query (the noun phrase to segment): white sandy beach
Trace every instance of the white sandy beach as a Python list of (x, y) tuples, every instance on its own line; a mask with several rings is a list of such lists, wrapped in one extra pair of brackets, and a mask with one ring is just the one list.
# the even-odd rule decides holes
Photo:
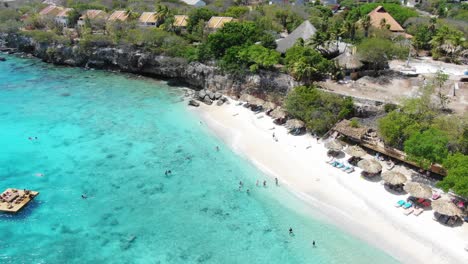
[[(419, 216), (410, 215), (406, 216), (402, 213), (402, 209), (394, 207), (395, 202), (407, 196), (390, 194), (380, 183), (368, 181), (361, 178), (359, 169), (349, 175), (325, 163), (327, 151), (322, 143), (308, 135), (296, 137), (288, 134), (285, 128), (273, 124), (272, 119), (263, 113), (257, 115), (232, 101), (231, 104), (220, 106), (208, 106), (203, 104), (198, 108), (193, 109), (215, 133), (237, 152), (250, 160), (260, 169), (272, 177), (277, 177), (283, 186), (288, 186), (290, 190), (316, 210), (320, 210), (325, 217), (339, 227), (379, 247), (404, 263), (468, 263), (468, 253), (464, 249), (468, 241), (468, 224), (452, 228), (440, 224), (432, 220), (433, 211), (426, 211)], [(273, 131), (280, 141), (274, 142), (272, 135)]]

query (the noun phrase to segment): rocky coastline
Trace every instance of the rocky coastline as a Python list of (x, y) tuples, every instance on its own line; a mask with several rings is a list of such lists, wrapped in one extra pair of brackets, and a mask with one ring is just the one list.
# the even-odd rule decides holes
[(291, 89), (299, 84), (289, 75), (283, 73), (270, 71), (263, 71), (242, 76), (235, 76), (223, 72), (215, 66), (198, 62), (190, 62), (185, 59), (165, 56), (155, 55), (137, 48), (128, 46), (103, 46), (95, 45), (85, 50), (76, 45), (51, 44), (38, 42), (29, 37), (17, 34), (0, 34), (0, 48), (9, 52), (21, 52), (32, 55), (46, 62), (60, 65), (120, 71), (144, 75), (157, 78), (177, 80), (196, 90), (203, 89), (228, 95), (238, 95), (245, 92), (270, 101), (277, 101), (284, 97)]

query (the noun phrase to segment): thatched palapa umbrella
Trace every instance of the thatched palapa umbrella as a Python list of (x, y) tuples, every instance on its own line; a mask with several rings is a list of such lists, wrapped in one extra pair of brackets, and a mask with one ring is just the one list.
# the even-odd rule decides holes
[(357, 146), (351, 146), (344, 150), (346, 151), (343, 151), (353, 157), (361, 158), (365, 156), (367, 153), (361, 147)]
[(240, 101), (245, 101), (243, 102), (250, 103), (254, 98), (254, 97), (248, 94), (242, 94), (240, 98)]
[(377, 161), (373, 159), (366, 159), (358, 162), (358, 167), (362, 169), (364, 171), (371, 174), (376, 174), (381, 172), (382, 170), (382, 165)]
[(341, 142), (335, 139), (336, 140), (332, 140), (325, 143), (325, 147), (330, 150), (338, 152), (342, 150), (344, 146), (343, 145)]
[(305, 127), (305, 123), (303, 121), (296, 119), (291, 119), (286, 122), (285, 127), (291, 130), (297, 129), (301, 129)]
[(276, 108), (276, 104), (272, 102), (265, 102), (263, 105), (263, 110), (264, 108), (267, 112), (275, 109)]
[(449, 201), (445, 200), (437, 200), (432, 202), (432, 208), (437, 212), (443, 215), (452, 216), (462, 216), (463, 214), (462, 210), (459, 208), (453, 203)]
[(282, 119), (286, 118), (287, 114), (286, 112), (279, 107), (275, 108), (271, 113), (270, 111), (270, 116), (274, 118), (275, 119)]
[(249, 103), (252, 105), (256, 106), (260, 106), (262, 107), (265, 103), (265, 101), (259, 98), (253, 97), (253, 99), (251, 99)]
[(339, 66), (347, 70), (355, 70), (360, 68), (364, 65), (360, 60), (357, 55), (347, 51), (340, 55), (334, 59), (338, 65)]
[(406, 176), (403, 174), (399, 172), (389, 171), (382, 173), (382, 179), (387, 183), (393, 185), (397, 185), (405, 183), (407, 180)]
[(412, 196), (419, 198), (429, 199), (432, 195), (432, 190), (430, 186), (423, 184), (415, 182), (410, 182), (406, 184), (405, 183), (404, 190), (407, 192)]

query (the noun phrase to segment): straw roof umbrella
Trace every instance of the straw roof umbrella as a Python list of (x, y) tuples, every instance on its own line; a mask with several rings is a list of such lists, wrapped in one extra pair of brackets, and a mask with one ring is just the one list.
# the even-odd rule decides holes
[(263, 108), (267, 111), (274, 110), (276, 108), (276, 104), (272, 102), (266, 102), (263, 104)]
[(363, 64), (360, 60), (356, 54), (352, 54), (351, 52), (344, 52), (344, 53), (335, 58), (335, 60), (339, 66), (345, 69), (349, 70), (353, 70), (361, 68), (363, 65)]
[(344, 147), (342, 143), (335, 139), (335, 140), (330, 141), (325, 143), (325, 147), (330, 150), (335, 151), (341, 151), (343, 148)]
[(382, 179), (387, 183), (394, 185), (402, 184), (406, 182), (407, 180), (406, 176), (403, 174), (399, 172), (391, 171), (387, 171), (382, 174)]
[(462, 216), (463, 214), (462, 210), (459, 208), (453, 203), (449, 201), (445, 200), (437, 200), (432, 202), (432, 208), (437, 212), (443, 215), (452, 216)]
[(286, 118), (287, 115), (286, 112), (279, 107), (275, 108), (270, 114), (270, 116), (274, 118), (275, 119), (282, 119)]
[(369, 173), (374, 174), (378, 173), (382, 171), (382, 165), (377, 161), (373, 159), (366, 159), (358, 162), (358, 167), (362, 169), (364, 171)]
[(410, 193), (410, 195), (418, 198), (422, 198), (426, 199), (431, 198), (432, 194), (432, 190), (430, 186), (423, 184), (415, 182), (410, 182), (406, 184), (405, 183), (404, 190), (409, 193)]
[(351, 146), (344, 150), (346, 151), (343, 151), (353, 157), (356, 157), (361, 158), (365, 156), (367, 154), (361, 147), (357, 146)]
[(300, 129), (305, 127), (305, 123), (303, 121), (296, 119), (291, 119), (286, 122), (285, 127), (291, 130), (296, 129)]
[(254, 97), (248, 94), (242, 94), (240, 98), (240, 101), (243, 101), (249, 103), (254, 99)]
[(259, 98), (253, 97), (250, 101), (249, 103), (252, 105), (259, 106), (263, 106), (265, 103), (265, 101)]

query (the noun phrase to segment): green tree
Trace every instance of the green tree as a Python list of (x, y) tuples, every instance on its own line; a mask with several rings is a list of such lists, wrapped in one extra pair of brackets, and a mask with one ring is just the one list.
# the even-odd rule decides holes
[(369, 30), (371, 26), (371, 22), (370, 17), (369, 15), (366, 15), (361, 18), (360, 23), (363, 29), (364, 29), (365, 37), (367, 38), (369, 34)]
[(442, 163), (448, 155), (448, 151), (447, 147), (448, 143), (448, 139), (447, 135), (443, 132), (434, 128), (430, 128), (430, 129), (420, 132), (415, 133), (409, 137), (409, 139), (405, 141), (404, 145), (404, 149), (409, 159), (415, 161), (421, 166), (428, 168), (432, 163)]
[(468, 45), (468, 44), (462, 32), (456, 29), (453, 29), (445, 25), (438, 28), (430, 43), (434, 49), (432, 49), (433, 57), (437, 59), (442, 56), (446, 56), (452, 62), (458, 62), (458, 58), (460, 55)]
[(419, 50), (419, 49), (430, 50), (431, 48), (430, 42), (433, 36), (433, 33), (428, 25), (418, 25), (414, 27), (414, 28), (411, 32), (414, 36), (412, 40), (414, 47)]
[(286, 67), (291, 74), (296, 80), (300, 80), (308, 83), (314, 80), (319, 80), (324, 78), (332, 69), (333, 65), (330, 61), (326, 59), (318, 52), (312, 48), (306, 47), (296, 44), (291, 48), (287, 50), (285, 58)]
[(67, 21), (68, 27), (74, 27), (77, 23), (78, 20), (80, 16), (80, 14), (76, 9), (72, 9), (68, 14)]
[(210, 51), (214, 58), (220, 58), (224, 56), (226, 52), (226, 50), (234, 46), (238, 46), (251, 45), (257, 41), (261, 35), (253, 22), (233, 22), (229, 23), (226, 23), (223, 28), (212, 34), (208, 36), (207, 44)]
[(291, 92), (289, 92), (285, 100), (285, 107), (288, 113), (294, 117), (303, 120), (306, 124), (308, 130), (321, 134), (326, 133), (335, 123), (344, 118), (348, 118), (353, 112), (353, 102), (351, 98), (343, 98), (337, 95), (332, 94), (320, 91), (314, 87), (299, 86), (294, 88)]
[(243, 49), (238, 53), (238, 57), (241, 61), (245, 61), (248, 65), (249, 69), (254, 72), (260, 68), (266, 69), (270, 68), (279, 63), (281, 55), (279, 52), (264, 47), (260, 45), (252, 45)]
[(195, 8), (189, 13), (189, 17), (187, 27), (187, 31), (191, 33), (195, 26), (196, 27), (199, 23), (199, 21), (203, 20), (204, 21), (208, 21), (211, 17), (216, 15), (216, 12), (212, 11), (211, 9), (205, 8)]
[(438, 182), (437, 186), (447, 191), (452, 190), (457, 194), (468, 198), (468, 156), (460, 153), (455, 153), (457, 154), (449, 155), (443, 164), (445, 169), (447, 170), (447, 176), (443, 178), (443, 180)]
[(388, 61), (395, 58), (404, 58), (408, 52), (408, 48), (402, 45), (398, 45), (387, 39), (381, 38), (369, 38), (363, 40), (357, 47), (357, 51), (361, 59), (366, 62), (370, 65), (372, 69), (377, 70), (383, 69), (387, 67)]

